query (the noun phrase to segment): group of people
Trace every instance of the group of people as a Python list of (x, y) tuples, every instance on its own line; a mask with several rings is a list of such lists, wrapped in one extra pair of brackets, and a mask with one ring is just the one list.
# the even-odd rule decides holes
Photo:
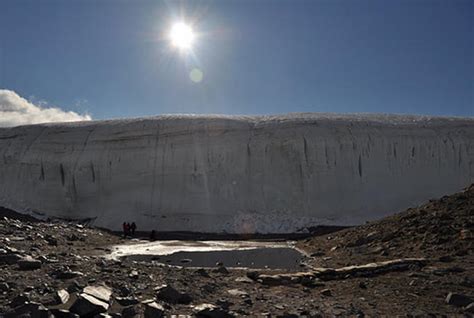
[(135, 222), (132, 222), (131, 224), (127, 222), (124, 222), (123, 225), (123, 231), (124, 237), (131, 236), (135, 236), (136, 226)]
[[(132, 237), (135, 236), (135, 232), (137, 227), (134, 221), (131, 224), (127, 222), (123, 222), (123, 232), (124, 238), (128, 237)], [(157, 238), (157, 234), (155, 230), (152, 230), (149, 237), (150, 241), (155, 241)]]

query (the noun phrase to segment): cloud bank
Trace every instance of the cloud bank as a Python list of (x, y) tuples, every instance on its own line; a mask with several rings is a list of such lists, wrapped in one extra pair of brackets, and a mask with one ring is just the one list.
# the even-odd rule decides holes
[(88, 114), (83, 115), (70, 111), (65, 111), (55, 107), (49, 107), (49, 108), (36, 105), (23, 98), (13, 91), (4, 89), (0, 89), (0, 127), (10, 127), (14, 126), (32, 124), (52, 122), (61, 122), (84, 121), (91, 120), (91, 118)]

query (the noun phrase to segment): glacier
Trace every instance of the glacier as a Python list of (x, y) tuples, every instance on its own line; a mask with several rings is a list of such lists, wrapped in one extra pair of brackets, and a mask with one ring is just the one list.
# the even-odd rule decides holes
[(216, 233), (288, 233), (303, 232), (312, 226), (327, 225), (348, 226), (364, 223), (461, 189), (474, 181), (474, 118), (437, 117), (400, 115), (299, 113), (273, 116), (174, 115), (130, 119), (30, 125), (0, 129), (0, 206), (29, 214), (73, 220), (89, 220), (93, 225), (119, 231), (124, 221), (137, 222), (138, 230), (181, 231)]

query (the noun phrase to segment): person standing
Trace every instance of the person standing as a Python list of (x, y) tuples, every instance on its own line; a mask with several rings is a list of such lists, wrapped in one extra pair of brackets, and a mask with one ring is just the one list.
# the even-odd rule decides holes
[(154, 230), (152, 230), (150, 234), (150, 241), (155, 241), (156, 239), (156, 231)]
[(123, 228), (123, 236), (126, 237), (127, 235), (127, 223), (125, 222), (124, 221), (122, 226)]
[(135, 234), (136, 226), (135, 222), (132, 222), (131, 227), (130, 225), (131, 235), (134, 236)]

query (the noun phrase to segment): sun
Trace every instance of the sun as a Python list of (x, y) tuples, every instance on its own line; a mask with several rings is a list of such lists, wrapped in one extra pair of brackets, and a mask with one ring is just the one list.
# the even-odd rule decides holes
[(169, 34), (169, 38), (172, 46), (184, 51), (190, 50), (192, 48), (195, 38), (195, 34), (192, 27), (182, 22), (178, 22), (172, 25), (171, 30)]

